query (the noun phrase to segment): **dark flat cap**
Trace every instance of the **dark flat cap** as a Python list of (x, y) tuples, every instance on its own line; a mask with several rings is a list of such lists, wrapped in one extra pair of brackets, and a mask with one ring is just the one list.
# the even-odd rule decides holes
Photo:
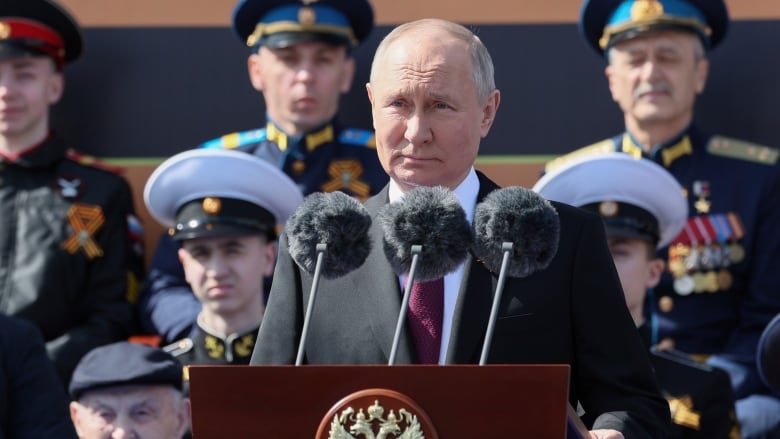
[(172, 356), (160, 349), (151, 347), (147, 345), (127, 342), (118, 342), (95, 348), (86, 354), (79, 362), (73, 374), (69, 387), (69, 392), (74, 399), (78, 399), (86, 392), (97, 389), (117, 386), (132, 385), (170, 385), (177, 389), (182, 390), (183, 370), (181, 364)]

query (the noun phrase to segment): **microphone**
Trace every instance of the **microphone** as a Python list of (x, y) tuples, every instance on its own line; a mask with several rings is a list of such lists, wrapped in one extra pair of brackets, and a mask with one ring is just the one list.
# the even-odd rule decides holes
[(420, 186), (406, 193), (401, 201), (388, 204), (379, 212), (378, 219), (383, 229), (383, 249), (386, 257), (395, 273), (399, 274), (408, 273), (398, 320), (388, 365), (394, 364), (401, 333), (405, 323), (410, 293), (415, 280), (427, 281), (439, 278), (456, 269), (465, 259), (472, 244), (472, 229), (458, 200), (451, 191), (443, 187), (428, 187)]
[(480, 203), (476, 206), (474, 218), (474, 254), (491, 272), (498, 273), (498, 280), (479, 365), (485, 365), (492, 340), (506, 277), (522, 278), (547, 267), (557, 252), (559, 239), (560, 225), (557, 213), (548, 201), (533, 191), (517, 186), (512, 186), (493, 191)]
[(320, 277), (332, 279), (340, 277), (358, 268), (364, 262), (371, 250), (371, 240), (368, 233), (371, 223), (371, 218), (364, 206), (358, 201), (342, 192), (313, 193), (306, 197), (286, 223), (285, 229), (288, 239), (288, 248), (290, 255), (300, 268), (313, 275), (313, 279), (297, 354), (296, 365), (302, 364), (306, 340)]

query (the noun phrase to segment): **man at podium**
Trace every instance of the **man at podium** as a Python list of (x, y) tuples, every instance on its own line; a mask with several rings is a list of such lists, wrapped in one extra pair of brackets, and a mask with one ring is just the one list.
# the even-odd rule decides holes
[[(494, 82), (492, 59), (481, 41), (468, 29), (444, 20), (427, 19), (401, 25), (384, 38), (376, 52), (367, 89), (372, 111), (379, 158), (391, 180), (384, 190), (363, 204), (374, 222), (368, 233), (373, 243), (365, 261), (355, 270), (339, 278), (319, 279), (319, 289), (308, 327), (304, 361), (309, 364), (386, 364), (390, 358), (405, 275), (395, 273), (383, 251), (383, 229), (376, 220), (382, 208), (406, 197), (418, 186), (442, 186), (453, 192), (469, 221), (473, 219), (476, 205), (499, 186), (473, 168), (481, 139), (489, 133), (501, 98)], [(628, 312), (599, 217), (564, 204), (551, 203), (556, 224), (527, 224), (542, 229), (556, 229), (558, 239), (548, 244), (555, 255), (527, 276), (507, 279), (487, 362), (494, 364), (567, 364), (571, 366), (570, 402), (585, 409), (582, 418), (594, 438), (665, 438), (669, 427), (669, 407), (658, 391), (648, 358)], [(410, 322), (397, 350), (397, 363), (478, 364), (497, 276), (480, 260), (470, 255), (425, 294), (439, 299), (419, 315), (410, 309)], [(298, 266), (288, 250), (289, 235), (282, 234), (271, 293), (251, 364), (293, 364), (304, 324), (304, 308), (313, 280), (311, 274)], [(417, 343), (428, 335), (433, 337), (434, 355), (426, 361)], [(414, 321), (422, 322), (429, 334), (419, 335), (411, 328)], [(426, 318), (438, 314), (440, 320)]]

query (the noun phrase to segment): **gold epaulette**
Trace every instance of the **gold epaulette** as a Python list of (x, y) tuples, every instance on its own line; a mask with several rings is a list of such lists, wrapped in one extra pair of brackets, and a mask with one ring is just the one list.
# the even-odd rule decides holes
[(769, 165), (774, 165), (777, 161), (780, 154), (780, 150), (757, 144), (741, 140), (720, 136), (713, 136), (707, 146), (707, 152), (711, 154), (726, 157)]
[(615, 146), (612, 139), (606, 139), (596, 143), (583, 147), (552, 160), (545, 165), (544, 172), (548, 173), (572, 161), (572, 160), (590, 156), (596, 156), (615, 152)]
[(75, 162), (88, 167), (92, 167), (110, 172), (116, 174), (122, 174), (125, 172), (125, 168), (108, 164), (95, 157), (69, 148), (66, 152), (66, 157)]

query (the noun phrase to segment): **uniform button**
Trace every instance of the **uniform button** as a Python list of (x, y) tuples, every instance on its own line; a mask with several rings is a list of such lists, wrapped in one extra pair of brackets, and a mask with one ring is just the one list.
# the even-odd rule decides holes
[(659, 299), (659, 307), (660, 311), (666, 313), (670, 312), (673, 308), (674, 304), (674, 302), (672, 298), (668, 296), (663, 296), (663, 297)]

